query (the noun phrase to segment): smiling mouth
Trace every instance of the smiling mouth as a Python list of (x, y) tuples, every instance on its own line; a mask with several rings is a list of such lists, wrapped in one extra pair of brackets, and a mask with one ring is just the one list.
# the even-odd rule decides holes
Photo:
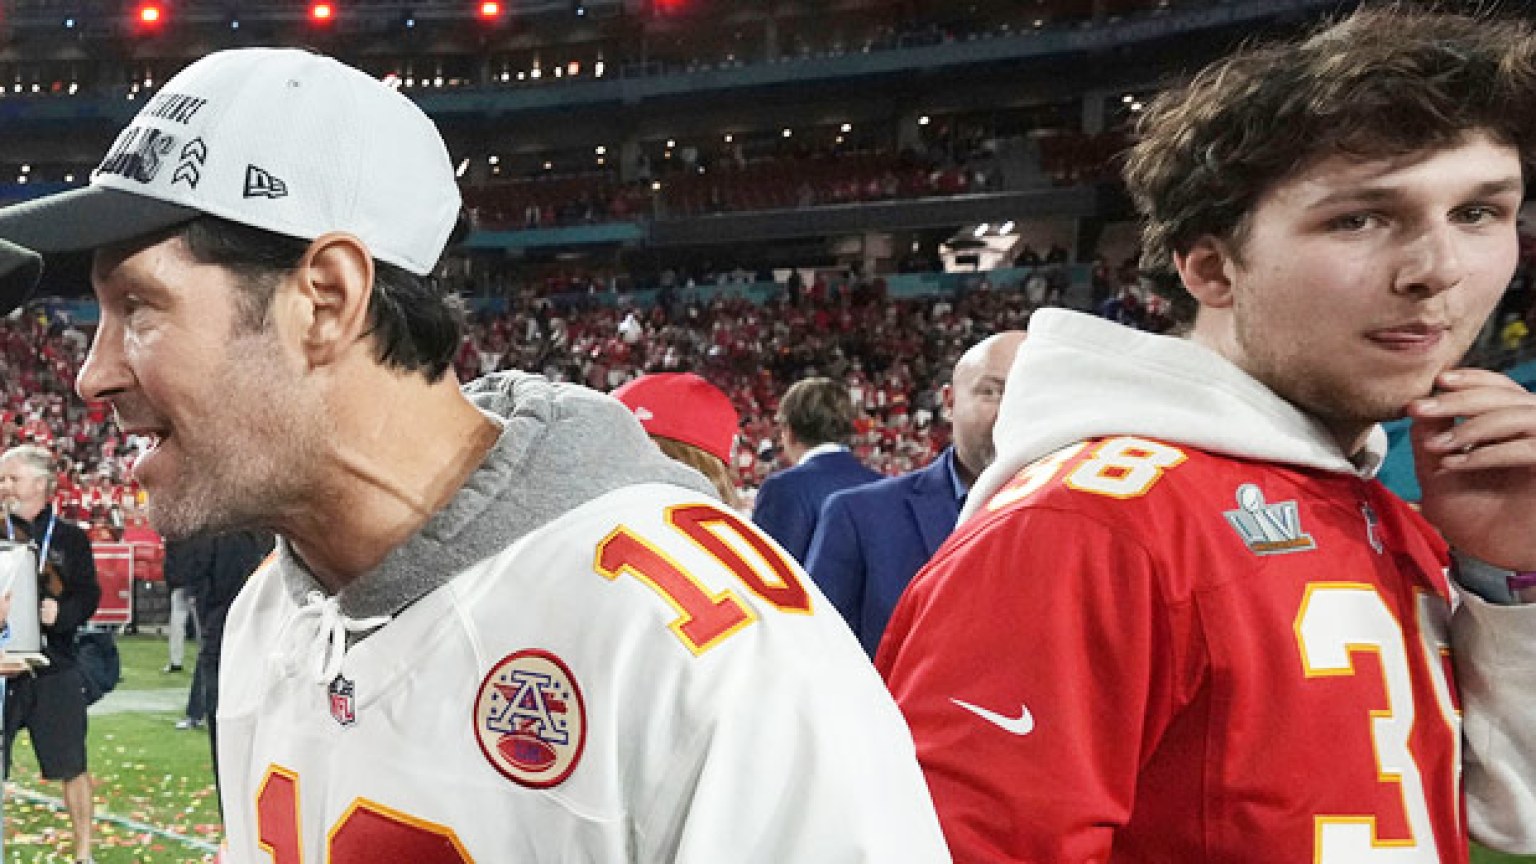
[(140, 427), (124, 429), (124, 435), (146, 439), (146, 443), (139, 455), (139, 459), (143, 459), (161, 449), (166, 440), (172, 437), (172, 433), (165, 429), (153, 429)]

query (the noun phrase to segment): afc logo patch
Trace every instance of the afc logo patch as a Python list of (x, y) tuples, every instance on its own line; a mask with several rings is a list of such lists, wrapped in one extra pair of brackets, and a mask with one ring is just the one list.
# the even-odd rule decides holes
[(506, 656), (492, 667), (481, 683), (473, 710), (474, 733), (483, 754), (497, 771), (520, 785), (537, 789), (553, 787), (568, 778), (577, 765), (584, 749), (587, 721), (582, 693), (570, 669), (554, 653), (528, 648)]

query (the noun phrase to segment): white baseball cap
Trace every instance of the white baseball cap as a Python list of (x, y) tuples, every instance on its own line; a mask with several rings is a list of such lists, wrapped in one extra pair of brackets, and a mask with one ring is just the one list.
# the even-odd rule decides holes
[(22, 303), (31, 295), (41, 270), (41, 258), (33, 252), (0, 240), (0, 315), (6, 315)]
[(296, 49), (251, 48), (217, 52), (195, 62), (167, 82), (122, 132), (86, 187), (0, 209), (0, 237), (45, 253), (78, 252), (141, 237), (208, 214), (307, 241), (329, 232), (346, 232), (360, 239), (375, 258), (424, 276), (435, 266), (457, 222), (461, 200), (449, 154), (435, 125), (414, 103), (380, 81), (328, 57)]

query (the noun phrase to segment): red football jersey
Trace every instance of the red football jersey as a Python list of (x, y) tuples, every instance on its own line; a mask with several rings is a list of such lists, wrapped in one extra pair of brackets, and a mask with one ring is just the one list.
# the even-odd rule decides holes
[(1450, 609), (1446, 547), (1428, 523), (1380, 484), (1356, 476), (1225, 457), (1139, 438), (1115, 437), (1074, 445), (1022, 470), (958, 531), (908, 589), (892, 619), (876, 661), (907, 717), (956, 862), (1209, 862), (1347, 864), (1467, 861), (1468, 849), (1460, 813), (1459, 718), (1449, 677), (1447, 631)]

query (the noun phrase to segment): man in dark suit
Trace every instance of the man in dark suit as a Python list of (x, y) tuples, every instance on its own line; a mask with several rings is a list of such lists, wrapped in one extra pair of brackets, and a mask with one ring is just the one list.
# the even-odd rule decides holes
[(860, 463), (845, 445), (854, 428), (855, 410), (846, 386), (828, 378), (814, 377), (795, 382), (782, 397), (776, 419), (784, 457), (791, 467), (768, 476), (757, 494), (752, 519), (798, 561), (804, 563), (823, 501), (834, 492), (878, 480), (882, 476)]
[(230, 606), (248, 578), (274, 549), (275, 537), (266, 531), (244, 530), (212, 535), (200, 535), (182, 542), (190, 547), (187, 554), (191, 561), (187, 574), (187, 588), (202, 630), (192, 687), (196, 705), (189, 698), (188, 715), (197, 707), (207, 722), (216, 790), (222, 802), (222, 790), (219, 776), (217, 715), (223, 629)]
[(952, 445), (926, 467), (897, 478), (888, 479), (833, 494), (825, 501), (806, 561), (806, 569), (854, 630), (868, 654), (873, 657), (894, 606), (908, 583), (952, 532), (969, 486), (995, 456), (991, 435), (1007, 374), (1024, 332), (1009, 331), (989, 337), (971, 348), (960, 358), (942, 395), (952, 423)]

